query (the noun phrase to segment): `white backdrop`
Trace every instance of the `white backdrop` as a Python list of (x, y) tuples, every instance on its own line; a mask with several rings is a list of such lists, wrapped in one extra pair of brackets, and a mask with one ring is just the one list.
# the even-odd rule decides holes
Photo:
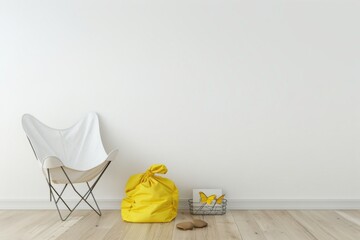
[(66, 1), (0, 1), (0, 107), (1, 111), (0, 132), (0, 200), (48, 200), (48, 189), (21, 126), (21, 114), (30, 113), (49, 125), (58, 128), (69, 127), (89, 111), (96, 111), (100, 116), (102, 135), (107, 150), (118, 147), (120, 151), (118, 157), (97, 187), (96, 193), (101, 200), (121, 199), (127, 178), (132, 174), (144, 171), (153, 163), (165, 163), (169, 169), (167, 176), (175, 181), (180, 190), (180, 198), (190, 198), (192, 188), (222, 188), (229, 199), (306, 199), (353, 200), (360, 199), (360, 13), (360, 3), (356, 1), (277, 0), (265, 1), (210, 1), (204, 0), (164, 1), (101, 1), (70, 0)]

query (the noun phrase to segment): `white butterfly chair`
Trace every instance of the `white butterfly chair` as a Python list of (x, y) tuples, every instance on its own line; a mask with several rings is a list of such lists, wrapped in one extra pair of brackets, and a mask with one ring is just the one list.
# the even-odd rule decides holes
[[(111, 161), (115, 159), (118, 150), (116, 149), (107, 154), (104, 149), (100, 135), (99, 122), (97, 114), (92, 112), (72, 127), (65, 129), (55, 129), (47, 126), (29, 114), (22, 115), (22, 124), (35, 155), (41, 165), (50, 190), (50, 202), (53, 199), (60, 217), (63, 221), (67, 219), (79, 204), (83, 201), (89, 205), (100, 217), (101, 211), (97, 203), (92, 191), (107, 168)], [(69, 183), (73, 189), (80, 198), (79, 202), (71, 209), (62, 197), (62, 195)], [(78, 192), (74, 185), (76, 183), (86, 183), (89, 189), (83, 196)], [(58, 204), (60, 199), (70, 212), (65, 218), (61, 215)], [(52, 184), (65, 184), (62, 190), (59, 194)], [(91, 195), (94, 200), (97, 210), (86, 200)], [(89, 181), (94, 180), (90, 187)]]

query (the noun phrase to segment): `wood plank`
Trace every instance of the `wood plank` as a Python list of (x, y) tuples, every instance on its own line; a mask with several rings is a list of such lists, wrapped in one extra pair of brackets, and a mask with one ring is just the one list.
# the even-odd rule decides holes
[(226, 214), (222, 215), (215, 215), (215, 219), (216, 223), (235, 223), (234, 217), (233, 216), (232, 211), (227, 211)]
[(111, 240), (124, 239), (124, 237), (129, 230), (130, 230), (131, 224), (131, 223), (124, 222), (121, 218), (120, 220), (113, 225), (106, 234), (103, 238), (105, 240)]
[(226, 216), (208, 215), (204, 216), (204, 220), (208, 223), (208, 227), (204, 228), (203, 230), (205, 231), (206, 235), (205, 234), (205, 239), (231, 239), (242, 240), (237, 226), (235, 222), (231, 217), (232, 217), (231, 213), (227, 213)]
[(159, 233), (158, 239), (161, 240), (168, 240), (172, 238), (173, 233), (175, 225), (175, 220), (171, 221), (173, 222), (168, 223), (164, 223), (160, 224), (161, 228), (160, 235)]
[[(150, 224), (144, 223), (131, 223), (125, 222), (121, 219), (115, 223), (103, 238), (107, 240), (120, 239), (130, 239), (135, 238), (133, 239), (141, 238), (143, 234), (139, 233), (138, 228), (142, 233), (144, 227), (147, 228), (148, 232), (146, 232), (146, 239), (157, 239), (162, 240), (162, 239), (166, 240), (171, 239), (174, 223), (174, 221), (167, 223), (154, 223)], [(131, 233), (136, 231), (136, 234)]]
[(257, 211), (254, 213), (254, 217), (263, 232), (266, 239), (271, 240), (317, 240), (305, 227), (300, 224), (286, 211), (276, 210), (271, 211)]
[[(150, 223), (127, 223), (131, 226), (130, 227), (122, 239), (127, 240), (135, 240), (148, 239), (148, 234), (150, 233), (151, 225)], [(152, 239), (151, 237), (150, 239)]]
[(349, 221), (334, 211), (319, 210), (317, 211), (290, 211), (290, 214), (295, 218), (305, 227), (310, 230), (316, 238), (320, 240), (332, 240), (336, 239), (345, 240), (349, 240), (360, 239), (360, 227), (356, 224)]
[(164, 229), (168, 228), (173, 227), (170, 223), (152, 223), (148, 225), (150, 225), (150, 228), (146, 236), (146, 239), (153, 240), (164, 239), (164, 236), (161, 236)]
[(172, 240), (193, 240), (197, 239), (196, 236), (196, 232), (192, 230), (186, 230), (188, 231), (181, 230), (176, 228), (176, 224), (187, 221), (192, 221), (193, 218), (192, 217), (188, 211), (180, 211), (177, 216), (174, 223), (173, 229), (173, 233)]
[[(65, 222), (61, 221), (56, 211), (50, 210), (43, 211), (35, 210), (18, 211), (10, 210), (0, 210), (0, 239), (36, 239), (59, 240), (63, 239), (70, 240), (92, 240), (99, 239), (112, 240), (119, 239), (123, 240), (152, 239), (156, 240), (181, 239), (211, 240), (224, 239), (255, 240), (360, 240), (360, 210), (298, 211), (228, 211), (226, 215), (214, 215), (210, 216), (192, 215), (187, 211), (180, 211), (175, 221), (168, 223), (127, 223), (122, 220), (119, 211), (104, 211), (101, 219), (92, 211), (75, 211), (71, 217)], [(183, 231), (176, 228), (177, 222), (192, 221), (196, 218), (208, 221), (208, 227), (189, 231)]]
[[(85, 216), (81, 217), (81, 221), (78, 221), (73, 224), (71, 228), (66, 230), (67, 231), (62, 231), (62, 233), (55, 239), (58, 240), (79, 239), (89, 231), (90, 231), (94, 228), (96, 228), (96, 226), (99, 220), (100, 216), (93, 212), (85, 211), (87, 213)], [(67, 220), (66, 219), (65, 223), (69, 221)], [(82, 211), (78, 211), (76, 212), (80, 212)]]
[[(53, 211), (48, 211), (48, 215), (41, 221), (39, 221), (34, 225), (33, 223), (33, 228), (29, 230), (26, 234), (26, 238), (24, 239), (54, 239), (58, 236), (60, 235), (67, 230), (78, 221), (82, 220), (81, 219), (81, 215), (78, 214), (80, 213), (75, 214), (67, 219), (70, 221), (63, 222), (59, 217), (58, 213)], [(88, 214), (85, 212), (83, 212), (83, 214)]]
[(0, 233), (0, 239), (54, 239), (57, 233), (60, 234), (64, 231), (68, 230), (72, 225), (81, 218), (77, 217), (69, 218), (67, 222), (62, 222), (59, 217), (57, 211), (43, 211), (38, 210), (34, 211), (12, 211), (12, 217), (2, 218), (0, 221), (2, 227)]
[(44, 211), (40, 212), (32, 211), (4, 211), (1, 215), (0, 220), (1, 228), (0, 235), (0, 239), (8, 239), (15, 238), (20, 239), (24, 237), (30, 229), (34, 227), (34, 222), (41, 221), (41, 219), (45, 219), (48, 217), (48, 213)]
[[(122, 221), (121, 219), (120, 212), (118, 211), (103, 211), (101, 217), (97, 220), (99, 220), (96, 224), (94, 228), (94, 226), (89, 229), (79, 238), (77, 239), (82, 240), (94, 240), (103, 239), (104, 237), (108, 232), (117, 222)], [(91, 213), (95, 215), (97, 214), (95, 213)]]
[(344, 210), (340, 211), (336, 211), (336, 213), (337, 213), (343, 217), (345, 219), (359, 226), (360, 226), (360, 211), (352, 210)]
[(309, 231), (319, 240), (337, 240), (331, 234), (324, 230), (315, 219), (308, 215), (308, 211), (304, 210), (300, 211), (296, 210), (292, 211), (288, 211), (290, 215), (292, 215), (296, 221), (297, 221)]
[(210, 225), (206, 228), (203, 230), (207, 230), (208, 234), (206, 239), (231, 239), (242, 240), (239, 230), (230, 211), (223, 215), (204, 216), (204, 220)]
[(266, 239), (260, 227), (253, 217), (254, 211), (240, 210), (242, 211), (232, 211), (232, 214), (235, 222), (237, 226), (243, 240), (266, 240)]

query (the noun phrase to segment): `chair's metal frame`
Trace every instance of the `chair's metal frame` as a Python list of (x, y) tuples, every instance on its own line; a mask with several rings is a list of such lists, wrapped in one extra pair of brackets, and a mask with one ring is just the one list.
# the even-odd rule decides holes
[[(65, 184), (60, 194), (56, 190), (51, 182), (51, 177), (50, 170), (51, 169), (47, 168), (47, 173), (46, 180), (48, 184), (50, 192), (50, 201), (54, 201), (56, 207), (61, 220), (64, 221), (68, 219), (68, 218), (82, 201), (84, 201), (94, 212), (100, 216), (102, 215), (101, 211), (95, 198), (92, 191), (96, 185), (111, 162), (112, 161), (108, 161), (108, 162), (101, 171), (99, 175), (96, 179), (94, 183), (90, 186), (89, 182), (85, 182), (88, 187), (88, 191), (83, 195), (80, 194), (76, 189), (74, 185), (65, 170), (63, 166), (61, 168), (64, 174), (69, 182)], [(63, 198), (62, 199), (62, 195), (69, 183), (77, 195), (81, 198), (73, 208), (70, 208)], [(61, 200), (70, 212), (64, 217), (63, 216), (60, 211), (58, 204), (59, 200)], [(91, 195), (96, 205), (97, 211), (87, 200), (90, 195)], [(30, 144), (32, 148), (35, 155), (36, 159), (38, 159), (34, 149), (29, 138), (28, 139)], [(57, 195), (57, 199), (55, 198), (55, 194)]]

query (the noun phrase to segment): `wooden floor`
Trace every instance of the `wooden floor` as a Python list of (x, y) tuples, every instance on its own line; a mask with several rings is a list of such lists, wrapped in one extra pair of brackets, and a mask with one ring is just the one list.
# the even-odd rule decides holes
[[(156, 239), (195, 239), (199, 240), (204, 239), (209, 240), (213, 239), (272, 240), (336, 240), (360, 240), (360, 210), (334, 211), (229, 211), (224, 216), (193, 216), (186, 212), (180, 212), (174, 222), (161, 224), (138, 224), (126, 223), (122, 221), (119, 211), (104, 211), (101, 218), (91, 211), (75, 211), (73, 216), (63, 223), (59, 218), (56, 211), (19, 211), (8, 210), (0, 212), (0, 240), (15, 239), (63, 240), (120, 239), (127, 239), (132, 240), (143, 239), (147, 240)], [(183, 231), (176, 229), (175, 225), (179, 222), (192, 220), (194, 218), (200, 218), (208, 222), (209, 226), (202, 229), (195, 229), (191, 231)]]

